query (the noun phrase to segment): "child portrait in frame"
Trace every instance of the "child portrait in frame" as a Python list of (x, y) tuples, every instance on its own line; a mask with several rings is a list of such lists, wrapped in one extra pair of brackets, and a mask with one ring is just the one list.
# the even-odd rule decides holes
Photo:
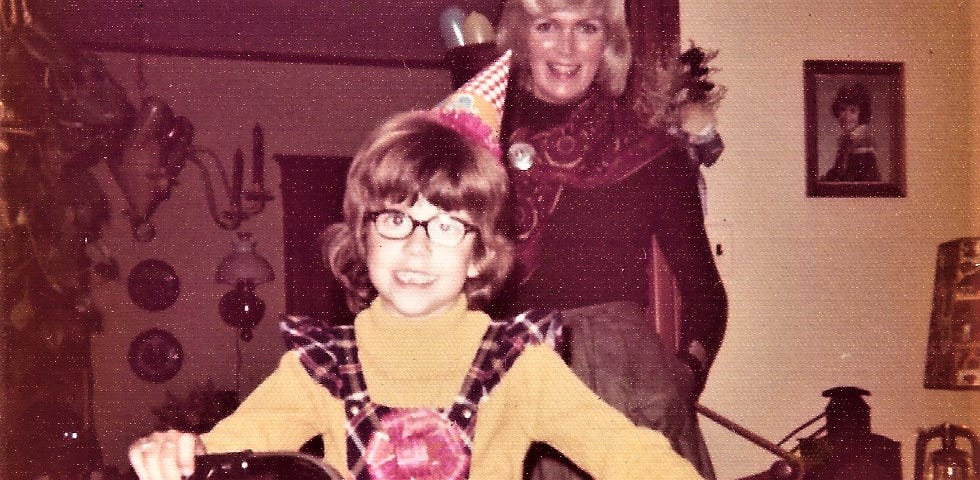
[(905, 197), (905, 189), (903, 64), (894, 62), (871, 62), (808, 60), (804, 62), (804, 84), (806, 131), (807, 197)]

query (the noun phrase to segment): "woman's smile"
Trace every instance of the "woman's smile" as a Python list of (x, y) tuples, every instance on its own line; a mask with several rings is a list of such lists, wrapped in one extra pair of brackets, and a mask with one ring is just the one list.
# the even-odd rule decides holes
[(601, 11), (584, 8), (574, 8), (555, 11), (535, 18), (531, 23), (528, 32), (528, 62), (531, 74), (529, 89), (538, 99), (555, 104), (568, 104), (581, 99), (593, 83), (601, 65), (606, 39), (606, 30)]
[(581, 70), (581, 65), (571, 65), (548, 63), (549, 69), (556, 75), (560, 76), (569, 77), (573, 76)]

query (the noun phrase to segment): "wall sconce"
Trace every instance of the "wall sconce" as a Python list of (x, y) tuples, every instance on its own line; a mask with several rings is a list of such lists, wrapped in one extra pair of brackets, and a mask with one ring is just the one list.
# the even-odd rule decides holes
[(219, 312), (222, 320), (227, 324), (240, 330), (240, 338), (245, 341), (250, 341), (253, 337), (252, 329), (260, 322), (265, 312), (265, 303), (255, 293), (256, 285), (274, 280), (274, 272), (269, 262), (255, 251), (256, 243), (249, 232), (239, 232), (236, 240), (232, 242), (233, 249), (220, 263), (215, 274), (215, 282), (234, 285), (233, 289), (222, 296), (219, 303)]
[[(163, 201), (169, 198), (177, 179), (188, 161), (201, 169), (209, 213), (217, 226), (226, 230), (235, 230), (247, 219), (261, 212), (267, 202), (273, 198), (264, 185), (264, 142), (262, 129), (258, 124), (253, 128), (252, 181), (247, 191), (242, 188), (245, 158), (241, 150), (236, 151), (233, 160), (233, 169), (230, 181), (218, 157), (211, 150), (191, 145), (194, 127), (186, 117), (175, 115), (167, 103), (157, 97), (148, 97), (142, 102), (134, 125), (123, 143), (120, 154), (107, 158), (108, 165), (128, 204), (125, 213), (130, 222), (134, 239), (145, 242), (155, 238), (155, 228), (152, 223), (152, 216)], [(216, 194), (213, 177), (217, 176), (221, 194)], [(223, 200), (228, 206), (219, 212), (218, 201)]]
[[(980, 478), (976, 469), (980, 461), (980, 441), (975, 433), (966, 427), (946, 423), (927, 430), (921, 430), (918, 435), (916, 445), (915, 474), (915, 480), (972, 480)], [(957, 448), (957, 437), (965, 439), (970, 445), (971, 449), (970, 453)], [(940, 439), (940, 448), (928, 454), (926, 450), (929, 443), (936, 438)]]

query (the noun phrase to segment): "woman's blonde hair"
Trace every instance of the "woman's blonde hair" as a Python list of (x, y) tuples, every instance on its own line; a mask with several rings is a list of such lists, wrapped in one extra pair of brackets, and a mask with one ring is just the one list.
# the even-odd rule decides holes
[(412, 204), (421, 196), (442, 210), (466, 212), (478, 230), (474, 251), (474, 259), (479, 275), (466, 280), (462, 289), (474, 309), (486, 303), (509, 272), (513, 259), (513, 245), (504, 233), (503, 212), (507, 198), (508, 176), (501, 162), (489, 152), (434, 118), (429, 112), (416, 111), (396, 115), (372, 132), (354, 157), (348, 172), (343, 203), (344, 221), (329, 226), (324, 233), (323, 255), (335, 276), (346, 289), (348, 306), (355, 314), (367, 307), (378, 294), (369, 278), (366, 259), (368, 215), (391, 204)]
[(527, 36), (531, 21), (536, 17), (560, 10), (573, 9), (596, 9), (601, 11), (606, 30), (606, 44), (601, 64), (595, 80), (607, 93), (616, 96), (621, 95), (625, 88), (632, 59), (632, 50), (629, 30), (626, 22), (624, 0), (505, 0), (499, 23), (497, 39), (499, 49), (503, 51), (510, 49), (514, 51), (514, 64), (519, 73), (519, 78), (529, 78), (526, 71), (529, 70)]

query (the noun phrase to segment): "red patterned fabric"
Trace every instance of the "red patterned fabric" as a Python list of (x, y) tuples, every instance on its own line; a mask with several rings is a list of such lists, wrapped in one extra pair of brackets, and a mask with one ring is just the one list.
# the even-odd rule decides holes
[(381, 425), (373, 434), (363, 454), (372, 478), (379, 480), (424, 480), (433, 479), (459, 480), (465, 478), (469, 467), (469, 448), (464, 438), (469, 436), (439, 411), (428, 409), (393, 409), (381, 419)]
[[(518, 239), (523, 243), (521, 250), (521, 275), (529, 275), (534, 269), (541, 232), (559, 199), (564, 185), (586, 189), (614, 184), (639, 170), (649, 162), (655, 161), (673, 148), (682, 148), (677, 139), (664, 130), (650, 128), (637, 115), (628, 100), (607, 96), (594, 87), (589, 95), (569, 113), (567, 120), (555, 119), (551, 128), (539, 128), (543, 120), (528, 117), (539, 109), (515, 107), (508, 108), (505, 119), (510, 131), (507, 140), (510, 172), (517, 210)], [(510, 93), (510, 104), (541, 103), (529, 93), (515, 87)], [(529, 169), (515, 168), (515, 156), (532, 154)]]

